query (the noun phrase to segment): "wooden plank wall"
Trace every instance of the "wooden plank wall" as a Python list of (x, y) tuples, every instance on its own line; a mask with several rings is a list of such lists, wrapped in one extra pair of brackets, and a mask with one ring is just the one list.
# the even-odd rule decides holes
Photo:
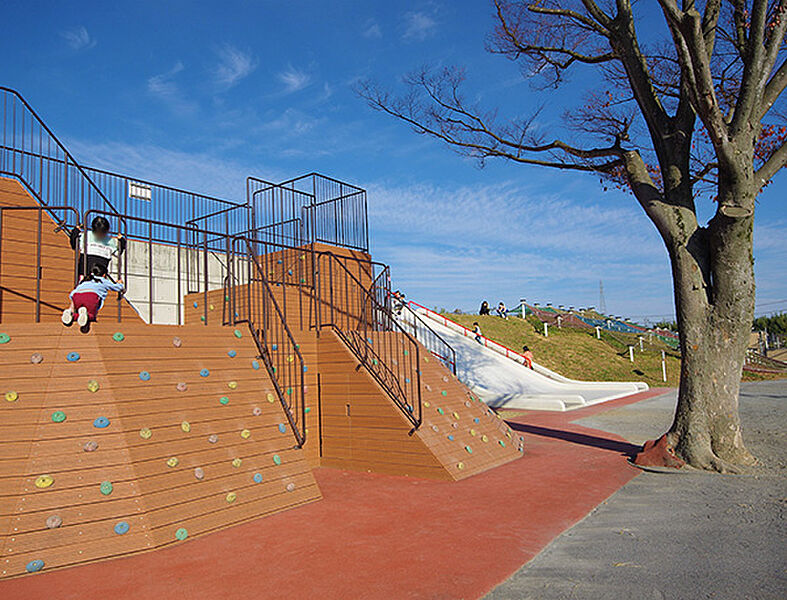
[[(191, 538), (316, 500), (321, 497), (303, 451), (294, 448), (295, 441), (278, 400), (268, 394), (273, 390), (265, 368), (253, 369), (257, 351), (246, 329), (236, 338), (232, 328), (159, 326), (125, 323), (121, 326), (98, 323), (88, 335), (53, 324), (0, 326), (0, 332), (9, 334), (12, 341), (0, 345), (0, 378), (3, 394), (12, 391), (19, 397), (13, 402), (2, 400), (0, 419), (0, 578), (23, 574), (30, 560), (44, 560), (46, 570), (109, 558), (179, 543), (175, 532), (184, 527)], [(42, 489), (34, 483), (42, 475), (50, 475), (55, 483)], [(46, 519), (56, 515), (63, 521), (59, 528), (47, 528)], [(113, 482), (112, 493), (104, 496), (99, 489), (102, 481)], [(111, 425), (102, 429), (94, 427), (96, 417), (107, 417)], [(92, 441), (99, 445), (94, 452), (83, 451), (84, 443)], [(123, 521), (129, 525), (128, 533), (117, 533), (115, 527)], [(34, 351), (45, 357), (39, 365), (30, 361)], [(66, 413), (64, 422), (52, 420), (56, 410)], [(65, 359), (70, 352), (80, 353), (78, 362)], [(120, 342), (111, 337), (118, 329), (126, 337)], [(204, 479), (197, 480), (196, 468), (204, 469)], [(150, 372), (150, 380), (140, 379), (141, 371)], [(87, 386), (96, 381), (99, 388), (92, 393)], [(180, 348), (173, 345), (174, 336), (183, 340)], [(148, 439), (140, 434), (147, 428), (152, 431)], [(178, 391), (178, 383), (186, 383), (186, 390)]]

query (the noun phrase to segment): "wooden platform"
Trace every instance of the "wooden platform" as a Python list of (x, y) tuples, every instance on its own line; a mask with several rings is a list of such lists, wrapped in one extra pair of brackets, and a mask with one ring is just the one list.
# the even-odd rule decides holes
[[(97, 323), (88, 335), (59, 324), (0, 325), (0, 332), (10, 335), (10, 341), (0, 345), (0, 572), (0, 578), (23, 574), (31, 561), (42, 560), (46, 570), (136, 553), (181, 542), (180, 537), (192, 538), (313, 501), (321, 497), (303, 451), (294, 448), (295, 440), (278, 400), (268, 394), (273, 389), (264, 367), (255, 370), (256, 348), (245, 328), (238, 339), (231, 328), (196, 326), (151, 326), (138, 323)], [(56, 516), (63, 523), (50, 529), (46, 521)], [(30, 361), (35, 352), (44, 358), (38, 365)], [(86, 452), (85, 444), (95, 442), (98, 448)], [(125, 336), (121, 342), (112, 337), (117, 331)], [(172, 344), (175, 336), (183, 342), (179, 348)]]

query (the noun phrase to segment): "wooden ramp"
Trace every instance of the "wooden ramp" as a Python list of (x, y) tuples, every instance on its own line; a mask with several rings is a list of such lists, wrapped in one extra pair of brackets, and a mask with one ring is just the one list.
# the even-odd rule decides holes
[(96, 323), (88, 335), (59, 324), (0, 324), (0, 356), (0, 577), (12, 577), (42, 568), (47, 570), (157, 549), (322, 498), (302, 450), (294, 447), (295, 439), (264, 367), (256, 360), (256, 348), (245, 327), (237, 329), (199, 326), (151, 326), (138, 323)]
[[(523, 440), (495, 413), (479, 400), (422, 346), (421, 351), (421, 372), (423, 424), (411, 435), (412, 424), (357, 359), (336, 333), (330, 330), (323, 330), (318, 342), (320, 379), (319, 394), (321, 465), (390, 474), (452, 480), (462, 479), (519, 458), (523, 451)], [(390, 332), (369, 335), (399, 335)], [(313, 396), (307, 396), (307, 402), (314, 402)]]

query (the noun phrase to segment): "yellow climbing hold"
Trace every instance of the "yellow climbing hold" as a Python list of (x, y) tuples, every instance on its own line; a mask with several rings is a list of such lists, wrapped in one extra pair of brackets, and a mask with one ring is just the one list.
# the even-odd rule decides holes
[(292, 363), (293, 361), (294, 360), (292, 355), (288, 355), (288, 359), (287, 357), (288, 362)]
[(248, 439), (249, 438), (251, 434), (250, 430), (246, 429), (243, 429), (240, 433), (241, 438), (246, 439)]
[(453, 412), (452, 414), (454, 418), (458, 420), (460, 417), (458, 413), (457, 412)]
[(140, 430), (139, 434), (142, 439), (149, 439), (152, 435), (152, 430), (146, 427)]
[(170, 457), (166, 462), (166, 464), (170, 467), (174, 467), (178, 465), (179, 461), (177, 457)]
[(35, 481), (35, 485), (37, 488), (44, 489), (49, 487), (53, 485), (54, 481), (53, 477), (49, 475), (40, 475)]
[(268, 393), (267, 395), (267, 399), (269, 403), (273, 403), (275, 400), (275, 399), (272, 393)]
[(209, 306), (209, 310), (213, 311), (215, 308), (213, 304), (210, 304)]
[(235, 458), (234, 460), (233, 458), (232, 465), (233, 467), (238, 468), (241, 466), (242, 462), (243, 461), (239, 458)]
[(471, 427), (470, 432), (470, 433), (472, 436), (476, 436), (476, 432), (474, 428), (473, 430)]
[(457, 469), (459, 470), (463, 470), (465, 466), (463, 462), (459, 462), (458, 464), (457, 462)]
[(98, 381), (94, 380), (89, 380), (87, 384), (87, 388), (90, 392), (94, 392), (98, 391), (99, 387), (100, 387)]
[(481, 438), (484, 443), (488, 442), (488, 436), (483, 434)]
[(230, 381), (228, 384), (228, 387), (233, 390), (237, 388), (238, 384), (234, 381)]
[(191, 426), (189, 422), (185, 421), (181, 422), (181, 427), (182, 431), (187, 433), (191, 431)]
[(236, 492), (231, 492), (226, 495), (226, 500), (228, 503), (232, 503), (236, 500), (237, 496)]
[(15, 391), (9, 391), (5, 393), (5, 400), (9, 402), (15, 402), (18, 398), (18, 393)]
[(431, 406), (430, 402), (426, 401), (422, 404), (427, 408)]

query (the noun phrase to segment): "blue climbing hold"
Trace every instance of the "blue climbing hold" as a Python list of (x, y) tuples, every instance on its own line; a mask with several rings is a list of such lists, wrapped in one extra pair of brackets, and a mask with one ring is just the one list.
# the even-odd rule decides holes
[(101, 416), (94, 419), (93, 426), (100, 429), (106, 428), (110, 425), (110, 421), (106, 416)]
[(123, 535), (129, 531), (129, 524), (125, 521), (121, 521), (114, 525), (114, 532), (119, 535)]
[(255, 473), (252, 478), (255, 483), (262, 483), (263, 479), (263, 477), (261, 473)]
[(230, 358), (232, 358), (236, 357), (237, 354), (235, 350), (229, 350), (228, 353), (227, 353)]
[(286, 432), (286, 428), (285, 424), (281, 423), (278, 425), (278, 429), (281, 433), (285, 433)]
[(44, 560), (37, 559), (29, 562), (26, 566), (26, 572), (31, 573), (37, 572), (43, 569), (44, 565)]
[(151, 377), (150, 373), (147, 371), (141, 371), (139, 374), (139, 379), (143, 381), (149, 381)]
[(198, 302), (196, 301), (193, 302), (193, 307), (196, 308), (198, 307)]
[(75, 362), (79, 360), (81, 355), (77, 352), (69, 352), (66, 357), (67, 361), (71, 362)]
[(289, 270), (288, 271), (288, 275), (292, 276), (293, 273), (291, 269)]
[(308, 366), (304, 366), (303, 368), (303, 372), (308, 372)]
[(476, 423), (476, 424), (480, 422), (480, 420), (477, 416), (475, 419), (474, 417), (474, 423)]
[(199, 373), (201, 377), (208, 377), (210, 374), (209, 370), (205, 368), (202, 368)]
[(277, 264), (283, 264), (283, 263), (282, 259), (278, 259), (277, 262)]
[(405, 378), (405, 382), (409, 384), (412, 381), (409, 378)]
[(454, 440), (454, 436), (451, 434), (450, 433), (447, 437), (448, 439), (452, 441)]
[(372, 338), (368, 338), (367, 336), (367, 341), (369, 344), (373, 344), (373, 342)]
[(272, 350), (275, 351), (279, 348), (278, 347), (277, 344), (272, 344)]
[(260, 366), (259, 362), (257, 360), (253, 360), (251, 364), (252, 364), (252, 368), (255, 370), (259, 370)]

